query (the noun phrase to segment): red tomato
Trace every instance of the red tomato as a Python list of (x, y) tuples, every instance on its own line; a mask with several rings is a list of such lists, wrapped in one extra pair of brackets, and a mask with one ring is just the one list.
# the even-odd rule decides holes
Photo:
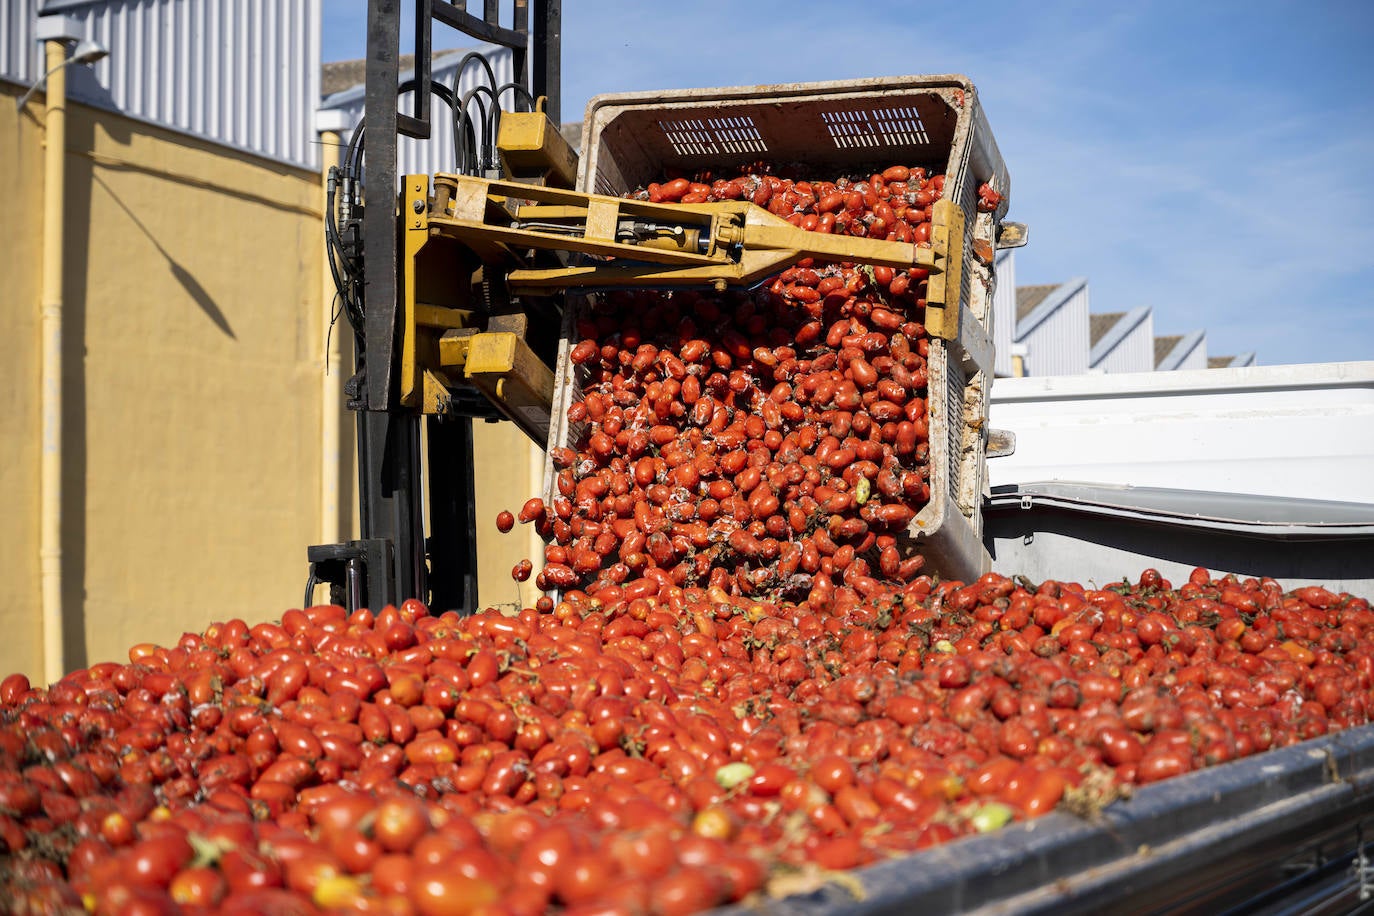
[(215, 907), (228, 894), (228, 883), (217, 869), (201, 866), (183, 869), (172, 878), (168, 890), (173, 902), (183, 906), (192, 906)]
[(29, 679), (20, 672), (6, 677), (0, 683), (0, 704), (11, 706), (17, 705), (20, 700), (31, 688)]
[(811, 778), (819, 787), (829, 792), (833, 793), (845, 787), (853, 785), (855, 780), (855, 772), (852, 764), (846, 759), (837, 755), (829, 755), (821, 758), (814, 763), (811, 769)]
[(122, 871), (123, 878), (129, 883), (144, 886), (167, 887), (173, 876), (190, 861), (195, 852), (185, 837), (179, 833), (172, 833), (141, 840), (132, 846), (128, 854), (127, 868)]
[(669, 916), (684, 916), (710, 907), (720, 902), (722, 896), (719, 888), (699, 869), (683, 868), (657, 881), (653, 889), (653, 899), (656, 912)]
[(483, 907), (497, 902), (501, 897), (496, 881), (462, 875), (442, 865), (428, 866), (417, 870), (411, 884), (409, 899), (419, 916), (468, 916)]
[(409, 851), (414, 845), (430, 828), (430, 820), (423, 804), (416, 799), (400, 796), (386, 799), (379, 804), (374, 812), (373, 835), (384, 851), (395, 853)]

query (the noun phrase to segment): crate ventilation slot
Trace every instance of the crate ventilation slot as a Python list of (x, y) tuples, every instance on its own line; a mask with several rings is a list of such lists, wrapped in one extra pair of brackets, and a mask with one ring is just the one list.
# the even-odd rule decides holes
[(930, 142), (924, 125), (915, 107), (894, 107), (877, 109), (822, 112), (821, 117), (834, 144), (841, 148), (875, 148), (892, 146), (926, 144)]
[(703, 156), (718, 155), (724, 153), (761, 153), (769, 151), (767, 145), (751, 117), (744, 115), (698, 118), (670, 121), (658, 120), (658, 124), (677, 155)]

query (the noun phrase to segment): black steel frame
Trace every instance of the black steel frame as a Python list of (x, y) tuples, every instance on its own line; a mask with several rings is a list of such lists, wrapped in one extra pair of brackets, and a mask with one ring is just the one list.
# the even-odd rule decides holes
[[(358, 356), (363, 382), (358, 393), (357, 432), (361, 541), (345, 545), (366, 567), (361, 603), (374, 608), (416, 597), (441, 610), (474, 611), (477, 604), (471, 419), (428, 419), (427, 434), (431, 468), (442, 463), (443, 472), (425, 478), (421, 450), (421, 414), (399, 405), (397, 369), (400, 234), (396, 208), (379, 201), (377, 190), (396, 186), (398, 135), (424, 139), (431, 135), (432, 33), (434, 20), (474, 38), (512, 49), (515, 78), (536, 97), (545, 96), (548, 117), (560, 123), (561, 0), (515, 0), (512, 28), (499, 24), (500, 0), (485, 0), (482, 18), (447, 0), (417, 0), (413, 23), (415, 39), (415, 86), (409, 112), (398, 111), (397, 95), (402, 18), (399, 0), (369, 0), (365, 94), (366, 144), (363, 185), (373, 191), (372, 205), (365, 208), (362, 223), (365, 319)], [(426, 504), (432, 535), (426, 545), (424, 534)], [(432, 557), (442, 557), (442, 563), (426, 563)]]

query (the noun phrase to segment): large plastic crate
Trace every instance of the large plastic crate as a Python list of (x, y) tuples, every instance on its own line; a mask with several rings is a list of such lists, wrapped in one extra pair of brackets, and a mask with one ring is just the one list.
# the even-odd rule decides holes
[[(964, 210), (963, 273), (959, 280), (964, 311), (959, 341), (932, 340), (928, 363), (931, 499), (912, 522), (911, 533), (930, 570), (946, 577), (971, 580), (990, 568), (990, 558), (982, 543), (980, 505), (985, 488), (986, 421), (991, 380), (992, 298), (995, 280), (990, 261), (974, 257), (975, 241), (984, 255), (994, 247), (997, 224), (1009, 201), (1009, 178), (973, 85), (965, 76), (943, 75), (603, 95), (592, 98), (586, 111), (579, 189), (616, 196), (660, 179), (668, 169), (726, 168), (761, 161), (798, 164), (808, 176), (864, 175), (893, 164), (918, 165), (946, 174), (945, 195)], [(574, 300), (567, 312), (558, 365), (549, 446), (572, 444), (583, 431), (567, 426), (566, 409), (578, 396), (580, 383), (567, 358), (577, 306)], [(986, 181), (1003, 196), (996, 213), (977, 212), (977, 188)], [(546, 495), (552, 495), (552, 471), (546, 468)]]

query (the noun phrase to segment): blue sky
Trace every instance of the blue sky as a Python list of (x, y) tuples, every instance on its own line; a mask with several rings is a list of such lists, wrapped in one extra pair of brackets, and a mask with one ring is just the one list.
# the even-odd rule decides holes
[[(579, 120), (588, 99), (596, 93), (931, 73), (963, 73), (975, 82), (1012, 178), (1011, 218), (1031, 226), (1031, 243), (1017, 254), (1017, 283), (1045, 283), (1086, 275), (1095, 313), (1152, 305), (1157, 335), (1206, 328), (1211, 355), (1256, 351), (1261, 364), (1374, 359), (1374, 2), (1073, 2), (951, 4), (778, 2), (623, 2), (571, 0), (563, 4), (563, 120)], [(362, 57), (365, 50), (365, 0), (324, 0), (324, 60)], [(463, 46), (461, 36), (436, 27), (435, 48)]]

